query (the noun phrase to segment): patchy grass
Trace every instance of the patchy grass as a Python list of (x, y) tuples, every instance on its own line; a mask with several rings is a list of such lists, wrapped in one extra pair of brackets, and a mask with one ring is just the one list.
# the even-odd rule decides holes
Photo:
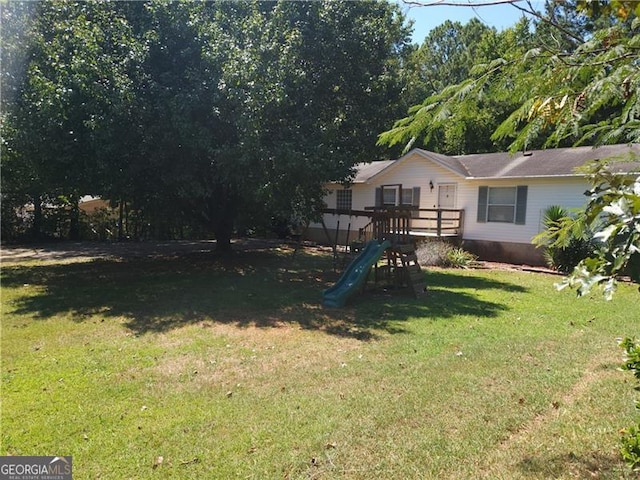
[(345, 309), (326, 310), (320, 306), (321, 291), (337, 279), (329, 255), (310, 249), (295, 255), (282, 248), (238, 253), (229, 259), (202, 254), (123, 261), (16, 263), (2, 269), (2, 455), (73, 455), (75, 478), (419, 478), (458, 479), (635, 478), (619, 460), (619, 430), (635, 418), (630, 377), (617, 369), (622, 357), (615, 338), (638, 333), (639, 303), (636, 289), (623, 285), (613, 302), (606, 303), (596, 295), (583, 299), (552, 289), (557, 277), (514, 271), (428, 270), (429, 296), (413, 300), (407, 292), (376, 288), (355, 297)]

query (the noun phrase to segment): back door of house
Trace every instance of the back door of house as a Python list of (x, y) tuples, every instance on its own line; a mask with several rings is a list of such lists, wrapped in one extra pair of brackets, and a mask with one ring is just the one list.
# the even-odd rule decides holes
[[(438, 208), (443, 209), (456, 209), (456, 184), (438, 184)], [(452, 220), (455, 213), (453, 212), (443, 212), (442, 217), (444, 223), (450, 223)]]
[(456, 203), (455, 199), (456, 193), (456, 184), (438, 184), (438, 208), (445, 209), (454, 209)]

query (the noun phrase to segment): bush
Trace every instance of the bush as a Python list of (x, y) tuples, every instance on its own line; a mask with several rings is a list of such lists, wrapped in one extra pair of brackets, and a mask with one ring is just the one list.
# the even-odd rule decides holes
[[(621, 453), (626, 463), (634, 470), (640, 470), (640, 422), (638, 424), (628, 428), (623, 431), (622, 445)], [(634, 339), (626, 338), (621, 344), (626, 354), (626, 359), (622, 369), (632, 371), (637, 380), (640, 382), (640, 347)], [(640, 410), (640, 402), (636, 402), (636, 407)], [(634, 389), (640, 391), (640, 383)]]
[(468, 268), (474, 264), (477, 260), (477, 256), (463, 249), (458, 247), (454, 247), (448, 252), (447, 256), (449, 267), (458, 268)]
[(435, 266), (444, 267), (448, 266), (448, 253), (454, 247), (450, 244), (442, 241), (427, 241), (420, 244), (419, 245), (416, 250), (416, 254), (419, 262), (422, 266)]
[(594, 253), (595, 247), (593, 243), (590, 239), (578, 238), (571, 238), (565, 247), (548, 247), (544, 255), (545, 259), (550, 267), (562, 273), (570, 273), (580, 262), (580, 261), (589, 257)]
[(0, 223), (0, 234), (3, 241), (22, 240), (31, 233), (33, 216), (32, 212), (27, 212), (25, 206), (29, 201), (29, 197), (22, 195), (11, 195), (3, 193), (0, 202), (0, 217), (2, 220)]
[(427, 241), (418, 246), (416, 253), (419, 263), (424, 266), (436, 266), (448, 268), (467, 268), (473, 264), (477, 259), (477, 257), (463, 249), (442, 241)]
[(640, 423), (636, 426), (632, 426), (624, 430), (623, 431), (623, 437), (622, 441), (623, 445), (621, 452), (624, 460), (633, 470), (640, 471)]

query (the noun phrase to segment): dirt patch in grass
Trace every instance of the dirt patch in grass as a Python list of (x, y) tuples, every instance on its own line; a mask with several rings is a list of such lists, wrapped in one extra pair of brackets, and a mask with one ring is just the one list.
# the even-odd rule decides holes
[(483, 261), (478, 261), (474, 263), (474, 268), (481, 269), (495, 270), (520, 271), (558, 275), (561, 275), (561, 273), (545, 266), (537, 266), (522, 264), (513, 264), (497, 262)]
[[(194, 240), (193, 241), (137, 242), (65, 242), (25, 245), (2, 245), (0, 251), (0, 263), (9, 263), (38, 260), (43, 261), (88, 261), (98, 259), (118, 259), (174, 257), (197, 254), (214, 254), (216, 250), (216, 240)], [(308, 242), (298, 243), (286, 243), (276, 239), (266, 239), (244, 238), (233, 240), (232, 245), (234, 253), (251, 251), (268, 250), (280, 248), (292, 254), (298, 248), (304, 249), (307, 254), (315, 252), (323, 255), (332, 253), (332, 248)], [(483, 261), (475, 262), (476, 268), (482, 269), (515, 270), (558, 274), (554, 270), (541, 266), (534, 266)]]
[(195, 391), (204, 389), (225, 390), (233, 389), (238, 385), (270, 385), (269, 378), (278, 378), (285, 383), (291, 379), (304, 378), (306, 372), (310, 373), (331, 365), (335, 367), (346, 357), (361, 347), (361, 340), (346, 336), (330, 336), (319, 342), (313, 330), (281, 322), (275, 327), (265, 328), (251, 325), (240, 328), (234, 325), (205, 321), (198, 324), (158, 335), (162, 349), (153, 366), (147, 369), (147, 375), (157, 379), (156, 383), (172, 389)]
[[(620, 458), (617, 450), (605, 451), (589, 451), (589, 445), (584, 445), (586, 449), (566, 452), (563, 448), (563, 435), (579, 435), (574, 431), (567, 433), (558, 433), (553, 438), (556, 448), (550, 448), (549, 432), (553, 432), (562, 423), (570, 424), (570, 418), (584, 408), (582, 404), (592, 402), (591, 396), (595, 394), (596, 385), (620, 373), (611, 365), (616, 365), (615, 353), (608, 349), (591, 358), (581, 375), (565, 393), (554, 400), (544, 409), (519, 426), (493, 450), (484, 459), (484, 468), (480, 469), (479, 478), (494, 478), (495, 473), (511, 470), (517, 471), (513, 478), (613, 478), (620, 470)], [(604, 435), (611, 433), (603, 430)]]
[(501, 442), (500, 447), (504, 451), (512, 448), (516, 448), (519, 443), (524, 442), (536, 436), (536, 431), (542, 428), (544, 424), (560, 416), (563, 409), (569, 408), (572, 405), (587, 392), (594, 383), (610, 375), (612, 370), (603, 369), (602, 365), (612, 361), (610, 351), (606, 351), (602, 355), (592, 358), (588, 366), (574, 385), (559, 399), (551, 403), (547, 409), (537, 414), (527, 423), (523, 425), (508, 438)]

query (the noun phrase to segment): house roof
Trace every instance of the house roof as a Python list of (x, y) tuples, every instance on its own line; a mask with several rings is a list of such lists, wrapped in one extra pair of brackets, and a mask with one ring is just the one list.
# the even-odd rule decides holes
[(618, 158), (622, 161), (613, 163), (610, 167), (612, 171), (622, 173), (640, 173), (640, 145), (621, 144), (596, 147), (576, 147), (528, 151), (524, 153), (511, 154), (507, 152), (449, 156), (420, 149), (415, 149), (399, 159), (358, 164), (354, 183), (366, 183), (381, 173), (402, 163), (407, 158), (416, 154), (437, 164), (466, 179), (536, 178), (574, 176), (579, 176), (575, 169), (591, 161)]
[(591, 146), (530, 151), (513, 155), (504, 153), (465, 155), (457, 157), (464, 166), (468, 173), (467, 178), (523, 178), (542, 177), (579, 176), (575, 169), (584, 165), (590, 161), (617, 158), (623, 160), (610, 165), (613, 170), (622, 173), (640, 172), (640, 145), (624, 145), (603, 146), (595, 148)]
[(353, 183), (363, 183), (367, 181), (376, 175), (381, 172), (389, 166), (398, 161), (396, 160), (386, 160), (384, 161), (376, 161), (369, 163), (360, 163), (355, 166), (356, 170), (356, 175), (354, 179), (353, 178)]

